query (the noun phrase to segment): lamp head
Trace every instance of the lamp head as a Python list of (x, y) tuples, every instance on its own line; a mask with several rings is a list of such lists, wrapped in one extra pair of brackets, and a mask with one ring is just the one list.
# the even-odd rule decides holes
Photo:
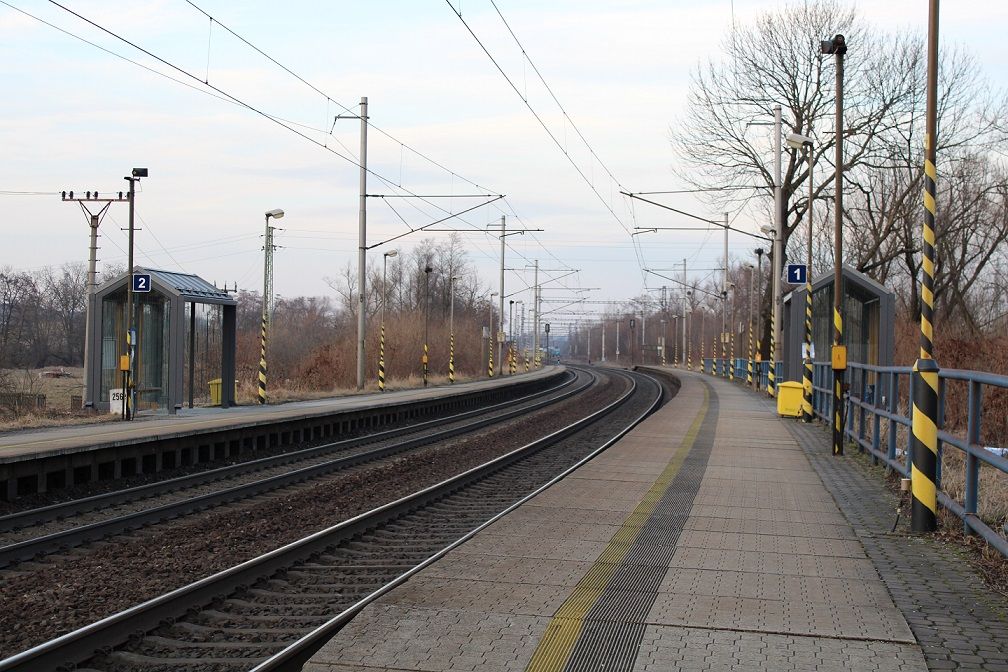
[(761, 257), (765, 252), (762, 248), (758, 248), (755, 250), (755, 254), (759, 257)]
[(813, 140), (807, 136), (792, 132), (786, 136), (786, 141), (789, 147), (793, 149), (811, 149), (813, 146)]
[(761, 232), (770, 237), (774, 237), (776, 233), (775, 227), (768, 225), (762, 225), (761, 228)]
[(427, 274), (431, 273), (433, 270), (433, 268), (429, 265), (425, 267), (424, 272)]
[(144, 178), (148, 177), (148, 168), (132, 168), (132, 177), (137, 178)]
[(395, 257), (399, 254), (397, 249), (393, 249), (384, 253), (385, 258), (386, 257)]
[(842, 34), (838, 34), (831, 40), (827, 40), (821, 41), (821, 53), (824, 54), (845, 55), (847, 51), (847, 47), (844, 36)]
[(271, 217), (275, 219), (279, 219), (284, 217), (285, 212), (281, 209), (275, 209), (266, 212), (265, 215), (267, 219)]

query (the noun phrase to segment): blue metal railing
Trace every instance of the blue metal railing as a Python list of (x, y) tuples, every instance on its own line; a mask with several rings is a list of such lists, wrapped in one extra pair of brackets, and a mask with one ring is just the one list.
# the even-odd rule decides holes
[[(1008, 475), (1008, 447), (984, 446), (983, 437), (985, 390), (1003, 390), (1008, 394), (1008, 376), (966, 370), (946, 369), (939, 373), (937, 486), (939, 503), (963, 520), (965, 532), (979, 535), (1004, 555), (1008, 557), (1008, 521), (996, 521), (993, 527), (982, 520), (978, 511), (980, 492), (980, 466), (986, 465)], [(910, 437), (912, 433), (910, 377), (911, 367), (888, 367), (849, 363), (846, 376), (847, 389), (843, 401), (844, 435), (862, 451), (867, 451), (876, 463), (881, 462), (909, 479), (911, 471)], [(813, 366), (813, 410), (815, 417), (831, 425), (833, 414), (832, 370), (830, 362), (816, 362)], [(961, 501), (949, 495), (942, 487), (943, 454), (948, 445), (963, 453), (965, 473)], [(736, 359), (730, 363), (718, 358), (704, 358), (701, 369), (707, 374), (727, 377), (728, 366), (734, 366), (736, 382), (745, 384), (747, 373), (747, 359)], [(966, 424), (956, 434), (946, 429), (946, 407), (950, 400), (957, 411), (965, 411)], [(766, 391), (770, 362), (754, 362), (754, 376), (759, 380), (759, 390)], [(783, 367), (781, 362), (776, 362), (776, 381), (782, 381)]]
[[(939, 375), (938, 406), (938, 454), (936, 482), (940, 504), (963, 520), (966, 533), (977, 533), (1004, 555), (1008, 557), (1008, 528), (995, 529), (985, 523), (978, 514), (981, 463), (1008, 474), (1008, 463), (1004, 446), (984, 446), (982, 435), (984, 416), (983, 400), (985, 390), (1008, 390), (1008, 377), (984, 372), (952, 369), (942, 369)], [(844, 434), (861, 449), (905, 476), (910, 478), (912, 457), (910, 447), (912, 421), (909, 414), (911, 403), (910, 378), (912, 371), (910, 367), (884, 367), (861, 364), (848, 364), (848, 391), (845, 397)], [(963, 452), (965, 467), (962, 501), (952, 498), (942, 487), (942, 457), (947, 445)], [(965, 411), (966, 425), (959, 428), (960, 435), (945, 430), (947, 405), (950, 399), (959, 411)], [(818, 376), (825, 384), (820, 392), (831, 400), (829, 363), (816, 366), (823, 371)], [(900, 441), (900, 426), (906, 428), (904, 441)], [(884, 433), (887, 445), (881, 447)], [(965, 401), (960, 385), (965, 386)], [(999, 521), (996, 526), (1004, 526), (1006, 521)], [(885, 395), (877, 393), (884, 388)]]

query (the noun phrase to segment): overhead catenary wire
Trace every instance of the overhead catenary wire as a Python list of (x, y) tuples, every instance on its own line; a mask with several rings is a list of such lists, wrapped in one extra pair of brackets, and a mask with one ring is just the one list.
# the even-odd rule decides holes
[[(49, 0), (52, 5), (151, 58), (195, 83), (195, 84), (173, 77), (133, 59), (126, 57), (96, 43), (78, 36), (52, 23), (19, 9), (4, 0), (0, 0), (5, 5), (31, 18), (100, 50), (146, 70), (192, 89), (246, 109), (278, 125), (286, 130), (352, 164), (359, 167), (357, 160), (348, 153), (344, 154), (302, 132), (298, 127), (317, 130), (312, 127), (287, 120), (267, 112), (215, 85), (202, 80), (196, 75), (88, 18), (55, 0)], [(369, 123), (370, 127), (399, 143), (407, 149), (456, 177), (481, 189), (485, 187), (452, 171), (381, 129)], [(432, 206), (445, 213), (450, 212), (441, 206), (415, 194), (411, 191), (372, 169), (367, 169), (368, 173), (391, 188), (398, 188), (407, 194)], [(302, 80), (298, 75), (270, 57), (279, 66)], [(327, 96), (328, 100), (348, 110), (350, 110), (331, 97)], [(555, 256), (537, 239), (538, 244), (551, 256)], [(236, 34), (216, 19), (216, 23), (230, 32)], [(246, 40), (240, 38), (261, 53), (266, 54)]]
[[(556, 146), (613, 217), (629, 235), (631, 230), (615, 211), (578, 164), (535, 109), (531, 105), (516, 84), (503, 68), (459, 11), (448, 1), (448, 5), (495, 67), (522, 101)], [(618, 185), (623, 186), (611, 174), (606, 168), (613, 180)], [(591, 150), (596, 157), (595, 150)]]

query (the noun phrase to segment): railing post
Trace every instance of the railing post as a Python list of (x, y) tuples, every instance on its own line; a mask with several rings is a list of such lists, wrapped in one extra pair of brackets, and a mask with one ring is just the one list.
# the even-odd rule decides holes
[[(945, 416), (945, 404), (946, 378), (940, 377), (938, 383), (938, 399), (936, 425), (939, 432), (943, 429)], [(937, 441), (937, 455), (935, 485), (937, 490), (941, 490), (942, 477), (943, 449), (944, 445), (939, 435)]]
[(873, 465), (877, 465), (879, 461), (880, 445), (880, 427), (881, 427), (879, 411), (879, 402), (881, 389), (880, 382), (880, 376), (876, 372), (875, 379), (875, 388), (873, 397), (872, 444), (872, 461)]
[(866, 413), (867, 411), (864, 405), (866, 403), (867, 381), (867, 371), (864, 369), (860, 369), (860, 383), (859, 388), (860, 392), (860, 396), (858, 408), (858, 444), (859, 452), (864, 453), (863, 441), (865, 437)]
[(889, 389), (888, 409), (890, 416), (888, 430), (888, 445), (887, 454), (890, 465), (896, 462), (897, 441), (898, 425), (894, 418), (898, 409), (899, 383), (898, 375), (894, 370), (889, 373), (890, 380)]
[[(977, 381), (969, 380), (968, 402), (967, 445), (969, 449), (966, 456), (966, 465), (964, 507), (966, 516), (978, 513), (978, 499), (980, 463), (973, 451), (980, 449), (982, 412), (982, 385)], [(972, 534), (971, 528), (964, 523), (964, 533)]]

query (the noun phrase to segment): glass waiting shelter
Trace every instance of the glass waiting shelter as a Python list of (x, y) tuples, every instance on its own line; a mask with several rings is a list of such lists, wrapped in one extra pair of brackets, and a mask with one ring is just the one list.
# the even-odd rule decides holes
[[(847, 347), (848, 362), (885, 366), (893, 365), (894, 348), (895, 293), (851, 267), (844, 265), (841, 270), (843, 289), (843, 309), (844, 343)], [(783, 380), (802, 381), (802, 358), (805, 333), (806, 288), (802, 285), (783, 297)], [(814, 279), (812, 285), (813, 310), (812, 357), (815, 363), (829, 363), (833, 337), (833, 295), (834, 277), (832, 267), (828, 272)], [(876, 382), (873, 375), (869, 382), (873, 388)], [(886, 381), (877, 381), (884, 386)]]
[[(194, 382), (197, 326), (196, 321), (197, 306), (216, 318), (203, 321), (202, 326), (219, 332), (214, 341), (219, 344), (219, 377), (221, 381), (221, 406), (225, 408), (235, 404), (236, 300), (225, 291), (194, 275), (151, 269), (136, 268), (135, 272), (151, 275), (151, 291), (135, 293), (135, 323), (137, 331), (137, 412), (175, 413), (182, 405), (188, 382), (190, 404)], [(90, 298), (89, 311), (91, 341), (88, 348), (88, 373), (84, 404), (104, 411), (111, 410), (110, 394), (123, 386), (118, 358), (126, 353), (127, 285), (131, 280), (130, 274), (125, 273), (99, 286)]]

